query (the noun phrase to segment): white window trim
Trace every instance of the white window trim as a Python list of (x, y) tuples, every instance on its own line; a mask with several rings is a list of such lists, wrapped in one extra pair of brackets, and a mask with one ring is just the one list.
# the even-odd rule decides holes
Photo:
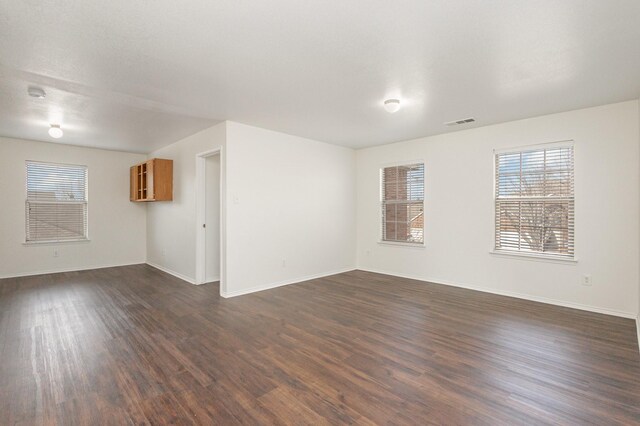
[(519, 258), (523, 260), (538, 261), (542, 261), (554, 263), (565, 263), (574, 264), (578, 262), (577, 257), (567, 257), (544, 254), (537, 254), (533, 252), (523, 252), (512, 250), (508, 250), (504, 249), (502, 250), (493, 248), (489, 250), (490, 254), (498, 257)]
[[(417, 160), (397, 161), (381, 164), (378, 171), (378, 182), (379, 200), (378, 204), (379, 208), (379, 213), (378, 217), (381, 222), (384, 213), (382, 205), (383, 201), (383, 196), (382, 179), (385, 168), (404, 166), (412, 164), (422, 164), (424, 172), (423, 193), (422, 206), (423, 204), (423, 215), (425, 214), (426, 194), (425, 188), (426, 182), (426, 163), (424, 159), (415, 159)], [(422, 230), (423, 240), (421, 243), (384, 240), (382, 226), (379, 227), (379, 231), (377, 244), (382, 245), (409, 248), (413, 248), (422, 249), (426, 247), (425, 243), (426, 241), (426, 222), (424, 219)]]
[(65, 244), (80, 243), (86, 243), (92, 241), (88, 238), (84, 239), (63, 240), (49, 241), (26, 241), (21, 244), (27, 246), (32, 246), (55, 245)]
[[(575, 140), (571, 139), (564, 140), (525, 145), (515, 147), (501, 148), (493, 148), (491, 160), (493, 165), (492, 183), (492, 217), (493, 227), (492, 238), (489, 253), (497, 257), (514, 258), (522, 260), (546, 262), (564, 264), (574, 264), (578, 262), (578, 228), (577, 223), (578, 211), (575, 192), (575, 177), (578, 166), (575, 160), (577, 151), (576, 148)], [(574, 234), (574, 252), (572, 257), (551, 254), (511, 250), (505, 249), (495, 249), (496, 222), (496, 185), (495, 178), (496, 174), (495, 165), (495, 158), (496, 154), (515, 153), (545, 149), (558, 148), (573, 147), (574, 155)]]
[[(388, 246), (402, 247), (405, 248), (422, 249), (426, 248), (425, 242), (421, 243), (408, 242), (392, 241), (380, 240), (377, 242), (379, 245)], [(423, 232), (424, 234), (424, 229)], [(424, 236), (423, 239), (424, 241)]]
[[(23, 218), (25, 222), (23, 228), (25, 232), (23, 246), (34, 246), (51, 245), (68, 244), (90, 242), (91, 240), (89, 236), (89, 192), (88, 188), (89, 174), (89, 166), (80, 164), (60, 163), (37, 160), (25, 160), (25, 171), (26, 169), (26, 164), (30, 162), (58, 166), (81, 167), (85, 169), (85, 201), (81, 202), (77, 202), (77, 204), (86, 204), (86, 232), (84, 238), (61, 240), (50, 240), (28, 241), (27, 239), (27, 217), (26, 212)], [(26, 180), (27, 177), (25, 173), (24, 197), (25, 205), (29, 202), (28, 195), (28, 186)]]
[[(544, 142), (536, 144), (531, 144), (519, 146), (513, 146), (502, 148), (493, 148), (493, 155), (499, 154), (512, 153), (517, 153), (527, 151), (533, 151), (543, 149), (561, 148), (570, 147), (574, 147), (574, 154), (575, 152), (575, 141), (572, 139), (565, 140), (556, 141), (548, 142)], [(495, 162), (494, 165), (495, 168)]]

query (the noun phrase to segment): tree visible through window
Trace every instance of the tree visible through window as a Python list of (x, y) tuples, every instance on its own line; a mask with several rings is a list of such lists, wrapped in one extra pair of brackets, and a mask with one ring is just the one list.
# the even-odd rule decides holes
[(383, 168), (382, 173), (382, 240), (387, 241), (422, 244), (424, 240), (424, 164), (410, 164)]
[(574, 155), (573, 146), (560, 146), (562, 147), (542, 148), (523, 151), (499, 153), (495, 155), (495, 203), (496, 220), (495, 250), (524, 252), (567, 257), (574, 257)]
[(87, 239), (87, 168), (83, 166), (56, 164), (26, 161), (26, 184), (27, 194), (25, 206), (26, 210), (26, 242), (52, 242)]

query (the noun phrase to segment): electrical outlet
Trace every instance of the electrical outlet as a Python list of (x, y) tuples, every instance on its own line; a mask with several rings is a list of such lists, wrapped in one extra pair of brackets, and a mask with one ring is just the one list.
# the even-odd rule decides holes
[(581, 281), (583, 286), (592, 286), (592, 276), (590, 275), (585, 274), (584, 276), (583, 274)]
[(165, 258), (166, 254), (166, 252), (164, 248), (163, 250), (162, 248), (161, 253), (162, 258)]
[(365, 254), (367, 255), (365, 256), (370, 256), (371, 254), (371, 250), (366, 250)]
[(59, 257), (59, 253), (58, 248), (54, 248), (53, 251), (53, 257)]
[(283, 268), (286, 267), (286, 259), (282, 259), (282, 266)]

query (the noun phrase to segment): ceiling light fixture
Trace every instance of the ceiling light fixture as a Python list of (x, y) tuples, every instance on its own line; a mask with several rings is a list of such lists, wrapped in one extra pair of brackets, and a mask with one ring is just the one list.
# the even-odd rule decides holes
[(46, 96), (46, 94), (44, 90), (38, 87), (30, 86), (32, 87), (28, 87), (28, 96), (40, 99), (44, 99)]
[(390, 113), (393, 113), (397, 112), (400, 108), (400, 100), (396, 99), (389, 99), (385, 101), (384, 102), (384, 107), (386, 111)]
[(59, 124), (51, 124), (48, 133), (52, 138), (58, 139), (62, 137), (63, 136), (63, 132)]

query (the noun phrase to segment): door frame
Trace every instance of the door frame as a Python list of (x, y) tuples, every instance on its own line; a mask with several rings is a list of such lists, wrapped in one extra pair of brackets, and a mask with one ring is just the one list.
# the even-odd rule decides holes
[(220, 291), (221, 295), (226, 293), (226, 217), (225, 213), (226, 199), (225, 183), (226, 167), (223, 147), (219, 147), (214, 149), (196, 154), (196, 224), (196, 255), (195, 259), (196, 263), (196, 275), (195, 284), (204, 284), (206, 279), (205, 275), (206, 259), (206, 239), (205, 235), (206, 229), (202, 226), (206, 221), (206, 159), (211, 156), (220, 155), (220, 221), (219, 225), (220, 229)]

